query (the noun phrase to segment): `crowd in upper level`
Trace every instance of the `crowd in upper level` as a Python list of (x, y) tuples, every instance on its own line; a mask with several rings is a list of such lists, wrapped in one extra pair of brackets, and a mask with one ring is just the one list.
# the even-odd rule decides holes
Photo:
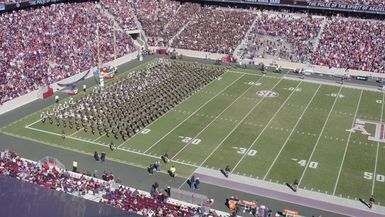
[(309, 17), (304, 15), (303, 16), (286, 14), (271, 14), (273, 15), (262, 14), (256, 21), (251, 30), (244, 47), (241, 51), (242, 57), (251, 59), (257, 56), (260, 57), (280, 58), (296, 62), (310, 62), (311, 60), (315, 39), (319, 33), (322, 19)]
[(252, 13), (248, 11), (228, 10), (223, 10), (218, 8), (208, 7), (203, 7), (199, 12), (194, 15), (191, 22), (173, 41), (172, 46), (184, 49), (189, 49), (215, 53), (226, 53), (228, 54), (233, 52), (246, 34), (246, 33), (253, 21), (253, 17)]
[(353, 69), (383, 73), (385, 72), (385, 22), (381, 21), (363, 20), (350, 18), (348, 19), (334, 19), (327, 23), (324, 31), (320, 38), (319, 45), (313, 56), (313, 64), (322, 65), (330, 67)]
[(127, 31), (131, 30), (135, 30), (138, 29), (135, 19), (134, 11), (132, 7), (132, 2), (130, 2), (126, 0), (101, 0), (101, 5), (107, 9), (107, 11), (117, 18), (117, 19), (114, 20), (117, 21), (120, 27)]

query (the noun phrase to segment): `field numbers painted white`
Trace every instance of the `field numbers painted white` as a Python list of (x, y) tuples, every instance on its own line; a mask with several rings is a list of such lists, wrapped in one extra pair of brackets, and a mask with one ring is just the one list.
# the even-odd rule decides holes
[(264, 97), (268, 97), (272, 98), (270, 97), (276, 97), (280, 95), (276, 92), (268, 90), (260, 90), (262, 91), (258, 91), (257, 94), (256, 92), (257, 96)]
[[(309, 168), (316, 169), (318, 166), (318, 162), (312, 161), (310, 161), (308, 166)], [(297, 161), (297, 163), (301, 166), (304, 167), (306, 166), (307, 162), (306, 160), (298, 160), (294, 158), (291, 159)]]
[(376, 100), (376, 103), (381, 104), (382, 104), (382, 100)]
[[(375, 179), (375, 181), (380, 182), (385, 182), (385, 176), (381, 174), (376, 174)], [(371, 180), (373, 179), (373, 173), (369, 172), (364, 172), (364, 179)]]
[(254, 86), (258, 86), (262, 85), (262, 83), (251, 81), (246, 84)]
[(333, 93), (329, 94), (328, 95), (335, 98), (337, 98), (335, 97), (342, 98), (345, 96), (343, 94)]
[(147, 134), (152, 130), (145, 128), (147, 129), (143, 129), (141, 132), (141, 134)]
[(191, 141), (191, 144), (198, 145), (201, 141), (201, 139), (195, 138), (196, 139), (189, 137), (180, 136), (178, 137), (182, 139), (181, 141), (184, 143), (190, 143)]
[(286, 88), (290, 91), (292, 91), (301, 92), (302, 90), (302, 88), (288, 87), (290, 88)]
[(247, 155), (250, 156), (255, 156), (257, 153), (257, 151), (253, 149), (252, 149), (248, 151), (247, 150), (246, 148), (238, 147), (233, 147), (233, 149), (236, 149), (238, 154), (244, 155), (247, 151)]
[[(345, 130), (352, 133), (356, 133), (357, 131), (361, 132), (362, 135), (366, 135), (368, 136), (368, 140), (372, 141), (381, 142), (385, 142), (385, 130), (384, 132), (385, 125), (384, 123), (376, 121), (364, 120), (360, 119), (356, 119), (355, 124), (351, 129), (349, 129)], [(375, 125), (375, 131), (373, 136), (373, 133), (369, 133), (365, 127), (370, 124)]]

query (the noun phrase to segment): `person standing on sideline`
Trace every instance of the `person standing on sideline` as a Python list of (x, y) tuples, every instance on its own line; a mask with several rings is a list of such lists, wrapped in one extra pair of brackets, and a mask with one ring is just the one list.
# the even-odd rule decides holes
[(195, 189), (199, 190), (199, 186), (200, 182), (199, 177), (196, 177), (195, 184)]
[(368, 207), (371, 208), (372, 208), (373, 203), (375, 203), (375, 199), (373, 195), (371, 195), (371, 197), (369, 199)]
[(169, 175), (173, 178), (174, 178), (176, 173), (176, 170), (175, 166), (171, 166), (171, 168), (169, 170)]
[(194, 175), (190, 178), (190, 188), (195, 189), (196, 183), (196, 179)]
[(100, 158), (102, 162), (104, 162), (106, 157), (106, 153), (104, 151), (103, 153), (102, 151), (101, 156)]
[(94, 154), (94, 159), (97, 161), (99, 161), (99, 155), (97, 151), (95, 151)]
[(83, 84), (83, 91), (86, 92), (86, 86), (87, 85)]
[(73, 161), (73, 170), (71, 171), (76, 173), (77, 171), (77, 165), (78, 167), (77, 161)]

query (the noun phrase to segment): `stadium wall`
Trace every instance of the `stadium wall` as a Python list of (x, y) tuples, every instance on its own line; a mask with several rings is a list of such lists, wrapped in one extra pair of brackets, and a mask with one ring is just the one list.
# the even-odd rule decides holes
[(307, 0), (178, 0), (184, 2), (192, 2), (204, 4), (213, 4), (226, 6), (247, 7), (256, 7), (275, 10), (286, 9), (284, 10), (305, 11), (310, 12), (318, 14), (345, 14), (351, 16), (365, 16), (371, 18), (375, 17), (380, 18), (385, 18), (385, 6), (374, 6), (354, 4), (348, 4), (329, 2), (325, 2), (314, 0), (305, 1)]

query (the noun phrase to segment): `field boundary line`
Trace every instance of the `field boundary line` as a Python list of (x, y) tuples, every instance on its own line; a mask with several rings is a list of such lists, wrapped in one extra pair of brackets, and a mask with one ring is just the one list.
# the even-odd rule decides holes
[[(173, 159), (179, 154), (192, 143), (192, 141), (202, 134), (209, 126), (213, 123), (225, 112), (241, 98), (253, 87), (254, 87), (253, 85), (249, 85), (249, 87), (241, 94), (235, 99), (234, 99), (232, 103), (230, 104), (220, 113), (197, 134), (185, 145), (170, 159)], [(262, 75), (257, 81), (257, 82), (261, 80), (263, 77)]]
[(148, 148), (143, 152), (146, 153), (161, 141), (170, 134), (181, 125), (189, 119), (204, 107), (209, 103), (216, 98), (231, 86), (245, 76), (246, 75), (243, 75), (241, 76), (232, 82), (215, 95), (210, 99), (193, 112), (181, 122), (164, 135), (158, 140), (154, 143)]
[[(346, 155), (350, 141), (352, 133), (353, 132), (349, 132), (349, 133), (346, 145), (344, 152), (344, 153), (340, 166), (338, 174), (335, 185), (333, 190), (333, 194), (334, 196), (338, 185), (339, 179), (342, 171), (342, 167), (343, 167)], [(363, 90), (361, 90), (360, 96), (358, 101), (352, 125), (354, 125), (360, 105), (362, 96), (363, 94)]]
[[(280, 106), (276, 112), (273, 115), (268, 122), (267, 122), (262, 130), (254, 140), (250, 146), (242, 156), (240, 159), (232, 169), (231, 172), (232, 174), (238, 166), (239, 165), (250, 150), (255, 144), (259, 139), (262, 134), (264, 133), (267, 128), (275, 118), (276, 116), (281, 110), (289, 100), (291, 97), (296, 91), (294, 89)], [(302, 82), (303, 81), (300, 81), (295, 88), (295, 89), (299, 87)]]
[[(131, 153), (140, 155), (153, 158), (160, 159), (160, 156), (148, 154), (141, 152), (128, 149), (119, 148), (118, 150)], [(94, 142), (91, 140), (86, 140), (76, 137), (66, 136), (66, 140), (68, 138), (70, 139), (88, 143), (104, 147), (109, 147), (109, 145), (101, 143)], [(61, 137), (62, 135), (60, 134), (44, 130), (26, 126), (25, 128), (28, 129), (37, 131)], [(172, 162), (189, 166), (197, 168), (197, 166), (192, 164), (178, 161), (173, 160)], [(24, 137), (32, 140), (36, 140), (35, 139), (28, 137)], [(16, 134), (11, 134), (14, 135), (18, 135)]]
[[(332, 86), (339, 86), (342, 84), (338, 84), (336, 81), (328, 80), (322, 80), (322, 78), (316, 78), (306, 77), (308, 78), (307, 80), (299, 78), (297, 78), (293, 75), (285, 75), (285, 79), (290, 80), (304, 80), (304, 82), (316, 84), (320, 84)], [(353, 83), (348, 84), (344, 83), (343, 85), (345, 88), (354, 89), (364, 90), (374, 92), (382, 92), (382, 89), (376, 88), (376, 86), (371, 87), (369, 86), (354, 85)]]
[[(378, 140), (377, 144), (376, 153), (375, 161), (375, 165), (373, 175), (373, 180), (372, 184), (371, 195), (375, 194), (374, 193), (375, 183), (377, 174), (377, 170), (378, 158), (380, 142)], [(382, 95), (382, 100), (381, 113), (381, 117), (380, 121), (382, 124), (383, 127), (382, 119), (383, 119), (384, 102), (385, 96), (383, 92)]]
[(342, 85), (341, 85), (339, 90), (336, 96), (332, 106), (324, 123), (320, 133), (311, 153), (306, 163), (305, 167), (301, 176), (299, 180), (298, 185), (299, 186), (306, 172), (315, 151), (318, 145), (322, 135), (328, 122), (332, 112), (334, 108), (337, 101), (338, 101), (339, 97), (340, 94), (342, 89)]
[[(184, 99), (174, 107), (169, 110), (161, 116), (146, 126), (145, 128), (147, 128), (151, 126), (156, 122), (165, 116), (170, 112), (184, 103), (189, 99), (194, 96), (195, 96), (195, 94), (191, 94), (191, 95)], [(140, 130), (131, 137), (127, 139), (127, 140), (123, 142), (119, 145), (116, 147), (119, 148), (124, 145), (124, 144), (132, 139), (138, 134), (142, 131)], [(196, 91), (199, 92), (204, 89), (211, 85), (217, 81), (219, 80), (215, 79), (200, 89)], [(225, 71), (221, 76), (228, 74), (228, 71)], [(99, 139), (103, 137), (103, 136), (99, 138), (97, 139)], [(96, 139), (95, 141), (97, 141)]]
[[(198, 168), (203, 166), (202, 165), (219, 149), (219, 148), (227, 139), (241, 124), (254, 110), (265, 98), (263, 96), (262, 99), (255, 104), (249, 111), (240, 121), (228, 134), (211, 152), (199, 165)], [(280, 82), (284, 80), (283, 77), (270, 89), (270, 91), (274, 89)], [(178, 189), (180, 189), (185, 183), (184, 181), (179, 187)]]
[[(30, 124), (26, 125), (28, 127), (32, 127), (30, 126), (34, 125), (40, 121), (41, 121), (41, 118), (40, 118), (36, 121), (35, 121)], [(37, 112), (38, 112), (38, 111), (37, 110)]]
[(312, 97), (303, 111), (301, 115), (296, 122), (296, 123), (292, 129), (290, 133), (286, 139), (283, 145), (270, 166), (268, 170), (263, 178), (264, 181), (268, 175), (269, 174), (271, 170), (284, 148), (290, 139), (295, 130), (302, 119), (304, 115), (307, 111), (313, 100), (319, 91), (322, 85), (320, 84), (319, 84), (317, 89), (314, 93)]
[[(105, 135), (107, 134), (105, 133), (104, 133), (98, 137), (97, 138), (92, 141), (95, 142), (97, 141)], [(119, 148), (119, 147), (118, 146), (118, 148)]]
[[(6, 130), (3, 134), (17, 138), (31, 141), (39, 143), (45, 145), (57, 148), (79, 153), (90, 156), (93, 156), (93, 153), (90, 153), (79, 149), (67, 147), (41, 140), (36, 139), (29, 137), (17, 134), (12, 133), (7, 131)], [(127, 165), (133, 166), (146, 169), (146, 166), (141, 165), (134, 162), (130, 162), (122, 160), (117, 158), (111, 157), (109, 155), (108, 160), (109, 160), (121, 163)], [(166, 171), (161, 171), (161, 173), (168, 174)]]

